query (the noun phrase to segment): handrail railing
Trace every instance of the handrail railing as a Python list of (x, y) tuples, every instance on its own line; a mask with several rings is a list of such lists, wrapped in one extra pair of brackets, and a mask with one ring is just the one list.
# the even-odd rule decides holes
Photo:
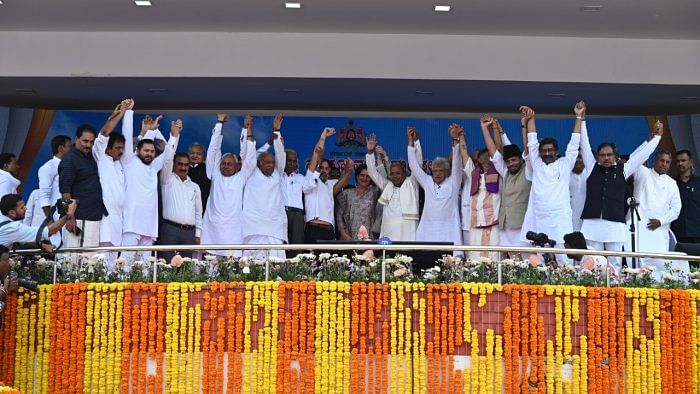
[[(278, 245), (260, 244), (198, 245), (169, 245), (92, 247), (74, 248), (60, 248), (59, 253), (88, 253), (134, 251), (195, 251), (218, 250), (265, 250), (266, 255), (265, 274), (265, 280), (269, 280), (270, 265), (268, 253), (272, 250), (317, 251), (352, 251), (365, 250), (381, 251), (384, 258), (387, 252), (432, 251), (493, 252), (524, 253), (536, 254), (541, 253), (606, 256), (661, 259), (700, 262), (700, 257), (678, 252), (658, 253), (605, 251), (580, 249), (547, 248), (533, 247), (480, 246), (464, 245), (449, 245), (441, 244), (435, 245), (421, 244), (400, 245), (365, 244), (286, 244)], [(26, 249), (15, 251), (16, 254), (39, 254), (44, 252), (40, 249)], [(498, 283), (501, 284), (502, 262), (497, 260)], [(157, 272), (157, 264), (153, 264), (153, 281), (156, 282)], [(382, 284), (385, 280), (386, 266), (382, 262)], [(609, 287), (609, 270), (606, 269), (606, 286)], [(54, 266), (54, 284), (56, 281), (56, 266)]]

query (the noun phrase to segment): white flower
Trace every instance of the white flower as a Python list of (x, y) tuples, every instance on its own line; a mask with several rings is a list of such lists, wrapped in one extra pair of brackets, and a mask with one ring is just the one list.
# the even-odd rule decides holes
[(149, 263), (153, 263), (157, 261), (156, 257), (152, 256), (149, 256), (146, 261)]
[(412, 263), (413, 259), (412, 257), (403, 255), (397, 255), (396, 258), (400, 263), (404, 264), (408, 264)]
[(276, 264), (280, 264), (285, 262), (285, 259), (280, 258), (275, 256), (273, 256), (269, 258), (270, 263)]
[(364, 255), (360, 254), (356, 255), (355, 254), (352, 258), (353, 261), (358, 262), (366, 262), (367, 260), (367, 259)]
[(674, 276), (668, 273), (664, 273), (663, 275), (663, 279), (666, 280), (673, 281), (678, 280)]
[(695, 271), (693, 272), (692, 272), (688, 275), (690, 279), (691, 278), (700, 278), (700, 271)]
[(538, 266), (537, 269), (539, 272), (546, 272), (548, 269), (548, 267), (544, 266)]
[(505, 259), (500, 262), (504, 265), (512, 265), (514, 264), (514, 260), (510, 259)]
[(217, 260), (217, 256), (213, 255), (206, 255), (205, 254), (204, 259), (208, 261), (213, 261)]
[(327, 260), (332, 256), (328, 253), (323, 253), (319, 254), (319, 259), (323, 261), (323, 260)]
[(239, 261), (240, 264), (246, 266), (250, 265), (251, 259), (251, 257), (249, 256), (244, 256), (240, 258)]
[(638, 269), (628, 268), (627, 267), (626, 272), (632, 274), (636, 274), (640, 273), (641, 269)]
[(370, 262), (369, 265), (370, 268), (374, 268), (376, 266), (377, 262), (377, 260), (374, 260)]
[(474, 277), (478, 277), (479, 275), (480, 274), (476, 271), (475, 271), (470, 274)]
[(405, 276), (408, 272), (407, 268), (401, 267), (394, 271), (394, 276), (398, 278), (399, 277)]
[(671, 269), (671, 271), (676, 272), (681, 272), (682, 270), (683, 269), (679, 266), (673, 266)]
[(655, 266), (647, 265), (643, 266), (649, 271), (653, 271), (657, 268)]
[(436, 275), (434, 274), (430, 271), (426, 271), (423, 276), (424, 279), (427, 280), (432, 280), (436, 278)]
[(126, 263), (126, 261), (124, 258), (120, 257), (115, 260), (115, 265), (117, 269), (122, 269)]
[(397, 260), (393, 258), (390, 258), (386, 259), (386, 264), (389, 265), (395, 265), (397, 262)]
[(489, 258), (487, 257), (483, 257), (483, 256), (479, 258), (479, 262), (482, 263), (490, 263), (493, 261)]
[(192, 262), (192, 258), (188, 257), (183, 257), (183, 263), (188, 263)]
[(693, 284), (697, 284), (700, 283), (700, 279), (698, 279), (692, 278), (694, 279), (690, 279), (690, 280)]
[(267, 261), (260, 259), (254, 259), (253, 262), (254, 265), (262, 266), (266, 264), (264, 263)]
[(249, 266), (244, 266), (242, 270), (243, 274), (249, 274), (250, 272), (251, 271)]

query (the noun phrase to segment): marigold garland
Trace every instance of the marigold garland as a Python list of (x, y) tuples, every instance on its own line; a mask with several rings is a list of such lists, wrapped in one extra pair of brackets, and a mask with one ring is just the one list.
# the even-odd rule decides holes
[(0, 337), (0, 379), (23, 392), (157, 392), (188, 393), (193, 391), (238, 393), (355, 392), (572, 392), (576, 393), (639, 392), (700, 392), (700, 291), (515, 285), (394, 283), (388, 284), (327, 282), (239, 283), (72, 284), (41, 286), (36, 295), (22, 290), (8, 297)]

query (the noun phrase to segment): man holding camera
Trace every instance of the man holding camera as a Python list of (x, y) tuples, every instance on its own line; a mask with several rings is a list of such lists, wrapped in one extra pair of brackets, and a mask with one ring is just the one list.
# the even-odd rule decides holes
[[(26, 225), (22, 222), (26, 211), (26, 206), (20, 195), (16, 194), (9, 194), (4, 196), (0, 200), (0, 213), (0, 244), (10, 248), (16, 243), (28, 243), (48, 241), (50, 236), (56, 233), (65, 225), (74, 220), (74, 216), (78, 205), (76, 201), (71, 201), (69, 206), (65, 207), (66, 211), (58, 220), (50, 223), (45, 226), (34, 227)], [(53, 248), (48, 244), (42, 243), (42, 247), (45, 247), (48, 252), (52, 252)]]

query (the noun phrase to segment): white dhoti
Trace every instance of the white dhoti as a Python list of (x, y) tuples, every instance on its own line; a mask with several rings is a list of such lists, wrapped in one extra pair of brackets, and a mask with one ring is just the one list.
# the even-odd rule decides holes
[[(152, 237), (131, 232), (125, 232), (122, 237), (122, 246), (152, 246), (154, 240)], [(127, 267), (131, 267), (134, 261), (143, 261), (152, 255), (150, 251), (124, 251), (120, 256), (126, 260)]]
[(101, 221), (90, 221), (77, 219), (76, 224), (81, 230), (81, 234), (77, 235), (69, 231), (65, 231), (65, 247), (95, 247), (99, 246), (100, 236), (100, 225)]
[[(284, 244), (284, 240), (271, 236), (267, 235), (263, 235), (254, 234), (245, 237), (243, 243), (246, 244), (271, 245), (280, 245)], [(266, 259), (266, 250), (246, 250), (242, 252), (244, 256), (250, 256), (256, 259)], [(282, 259), (286, 259), (286, 255), (284, 250), (269, 250), (269, 257), (274, 257)]]
[[(202, 229), (201, 245), (222, 245), (243, 244), (242, 227), (241, 222), (237, 220), (227, 223), (215, 223), (210, 219), (210, 215), (205, 212)], [(207, 253), (215, 255), (224, 256), (232, 255), (239, 258), (242, 254), (242, 250), (207, 250)]]
[[(500, 236), (500, 230), (496, 224), (488, 227), (474, 227), (469, 230), (469, 243), (473, 246), (495, 246), (499, 244)], [(483, 251), (481, 252), (469, 252), (469, 258), (473, 260), (477, 260), (481, 257), (487, 257), (494, 261), (500, 261), (500, 252), (493, 252)]]
[(418, 224), (418, 220), (405, 220), (407, 219), (388, 217), (387, 215), (383, 215), (380, 235), (383, 237), (387, 237), (393, 241), (416, 241), (416, 231)]

